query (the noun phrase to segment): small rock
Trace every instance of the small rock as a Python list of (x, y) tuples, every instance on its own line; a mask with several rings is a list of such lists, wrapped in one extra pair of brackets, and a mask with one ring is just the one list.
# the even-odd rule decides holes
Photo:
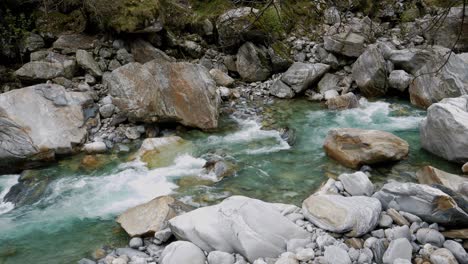
[(374, 190), (374, 186), (365, 173), (359, 171), (351, 174), (341, 174), (338, 178), (341, 182), (343, 184), (344, 188), (347, 192), (353, 196), (361, 196), (359, 195), (371, 196)]
[(138, 248), (143, 246), (143, 240), (139, 237), (135, 237), (130, 240), (129, 245), (131, 248), (138, 249)]
[(309, 248), (299, 250), (296, 254), (296, 258), (300, 261), (304, 261), (305, 262), (311, 260), (315, 257), (315, 253), (313, 249)]
[(104, 118), (108, 118), (112, 116), (114, 112), (115, 108), (116, 107), (112, 104), (105, 104), (99, 108), (99, 111), (102, 117)]
[(390, 244), (388, 248), (385, 252), (383, 258), (383, 263), (386, 264), (393, 264), (396, 259), (400, 259), (411, 260), (412, 252), (412, 247), (410, 242), (405, 238), (400, 238), (390, 242)]
[(387, 214), (392, 218), (395, 223), (401, 226), (403, 225), (407, 225), (409, 226), (410, 224), (399, 212), (392, 208), (390, 208), (387, 210)]
[(458, 263), (454, 256), (448, 249), (444, 248), (440, 248), (436, 250), (431, 254), (430, 259), (432, 264), (456, 264)]
[(409, 227), (406, 225), (402, 226), (397, 226), (393, 228), (385, 230), (385, 234), (386, 236), (390, 241), (393, 240), (401, 238), (407, 238), (410, 242), (411, 240), (411, 233)]
[(234, 256), (228, 253), (219, 251), (213, 251), (209, 253), (207, 258), (208, 262), (208, 264), (233, 264), (235, 263), (235, 259)]
[(218, 69), (211, 69), (209, 72), (212, 77), (215, 81), (218, 86), (222, 86), (229, 87), (236, 81), (228, 75), (222, 71)]
[(125, 131), (125, 136), (129, 139), (134, 140), (140, 138), (141, 134), (136, 127), (128, 127)]
[(200, 248), (193, 244), (189, 242), (185, 241), (177, 241), (170, 244), (166, 247), (162, 253), (160, 260), (160, 264), (180, 264), (184, 263), (199, 264), (205, 264), (206, 257), (204, 253)]
[(172, 231), (169, 229), (171, 228), (167, 228), (156, 232), (154, 236), (155, 237), (154, 242), (154, 243), (159, 245), (165, 242), (172, 236)]
[(350, 264), (352, 263), (350, 258), (347, 252), (343, 249), (339, 247), (335, 246), (329, 246), (325, 248), (324, 256), (328, 263), (339, 264)]
[(448, 240), (444, 242), (443, 246), (451, 252), (458, 261), (461, 264), (468, 264), (468, 254), (460, 243), (456, 242), (452, 240)]
[(90, 154), (93, 153), (101, 153), (106, 152), (107, 148), (106, 144), (103, 142), (91, 142), (93, 143), (88, 143), (84, 145), (83, 150)]
[(380, 227), (386, 228), (391, 227), (391, 226), (393, 222), (392, 218), (388, 215), (384, 213), (382, 213), (380, 217), (379, 224)]
[(426, 244), (428, 243), (434, 245), (441, 248), (445, 240), (444, 236), (438, 231), (433, 229), (427, 228), (422, 228), (417, 231), (416, 236), (417, 240), (422, 244)]

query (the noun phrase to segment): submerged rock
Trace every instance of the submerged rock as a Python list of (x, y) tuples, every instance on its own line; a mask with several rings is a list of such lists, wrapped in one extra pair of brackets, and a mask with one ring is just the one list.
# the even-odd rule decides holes
[(285, 251), (287, 241), (293, 238), (307, 238), (309, 234), (282, 215), (280, 210), (275, 205), (258, 200), (240, 196), (232, 196), (219, 204), (212, 206), (201, 208), (174, 218), (169, 221), (171, 230), (178, 239), (191, 241), (204, 250), (210, 252), (216, 250), (231, 253), (238, 253), (244, 256), (251, 262), (261, 257), (276, 257)]
[(418, 216), (426, 222), (430, 222), (437, 223), (449, 226), (467, 226), (468, 222), (468, 213), (461, 208), (457, 203), (454, 198), (438, 189), (426, 185), (411, 183), (406, 183), (392, 182), (384, 185), (380, 191), (377, 192), (372, 196), (380, 200), (384, 209), (392, 208), (410, 213)]
[(420, 131), (422, 147), (432, 153), (451, 161), (463, 163), (468, 161), (468, 133), (468, 94), (457, 98), (451, 98), (445, 99), (438, 103), (432, 105), (427, 111), (427, 117), (421, 122)]
[(381, 211), (381, 203), (375, 198), (361, 196), (345, 197), (338, 195), (312, 195), (303, 202), (303, 213), (306, 218), (315, 225), (328, 231), (339, 233), (346, 233), (347, 236), (360, 236), (369, 232), (377, 225)]
[(397, 161), (403, 159), (408, 155), (409, 149), (408, 143), (402, 139), (388, 132), (373, 130), (366, 130), (350, 128), (343, 128), (339, 129), (334, 129), (329, 132), (324, 144), (324, 148), (327, 155), (344, 165), (351, 168), (357, 169), (364, 165), (369, 165), (386, 162)]
[(160, 196), (146, 203), (129, 209), (120, 215), (116, 220), (129, 235), (133, 237), (138, 236), (148, 236), (153, 235), (157, 232), (166, 228), (169, 220), (182, 213), (191, 209), (190, 207), (175, 199), (169, 196)]
[(153, 60), (143, 65), (139, 63), (130, 63), (115, 70), (110, 75), (104, 75), (104, 81), (108, 86), (113, 97), (113, 103), (128, 116), (131, 121), (139, 121), (151, 123), (156, 122), (179, 122), (184, 125), (206, 129), (216, 128), (218, 124), (219, 106), (221, 100), (216, 88), (216, 84), (207, 70), (204, 66), (188, 63), (163, 63)]

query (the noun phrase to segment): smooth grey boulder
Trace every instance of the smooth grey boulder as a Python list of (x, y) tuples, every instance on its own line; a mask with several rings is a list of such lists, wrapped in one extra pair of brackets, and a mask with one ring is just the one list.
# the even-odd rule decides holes
[(351, 32), (343, 33), (331, 36), (324, 36), (324, 46), (326, 50), (339, 54), (350, 57), (358, 57), (364, 52), (365, 46), (364, 47), (365, 38), (362, 36)]
[(420, 129), (421, 141), (422, 147), (430, 152), (447, 160), (461, 163), (468, 162), (468, 142), (466, 139), (468, 136), (468, 94), (460, 97), (445, 99), (438, 103), (434, 104), (428, 108), (426, 118), (421, 122)]
[(51, 52), (49, 52), (46, 57), (39, 61), (32, 61), (25, 64), (19, 69), (14, 73), (20, 80), (28, 82), (41, 82), (53, 79), (59, 77), (63, 77), (71, 79), (74, 75), (76, 71), (76, 64), (75, 60), (71, 59), (67, 56)]
[(76, 53), (76, 60), (79, 66), (80, 66), (85, 70), (95, 77), (100, 77), (102, 76), (102, 72), (100, 68), (98, 63), (93, 58), (92, 54), (84, 50), (77, 50)]
[(428, 243), (434, 245), (438, 247), (442, 247), (443, 243), (444, 245), (445, 240), (444, 236), (438, 231), (431, 228), (420, 228), (416, 233), (416, 237), (418, 241), (419, 242), (424, 245)]
[(352, 77), (356, 82), (360, 90), (365, 96), (370, 97), (383, 96), (387, 91), (388, 85), (386, 65), (385, 59), (376, 45), (370, 45), (365, 51), (357, 60), (353, 65), (352, 70)]
[(450, 56), (450, 50), (439, 47), (435, 47), (431, 52), (432, 58), (425, 63), (417, 72), (413, 73), (414, 76), (418, 76), (410, 83), (409, 90), (411, 103), (420, 107), (427, 108), (431, 105), (440, 101), (445, 98), (452, 98), (468, 94), (468, 64), (457, 56)]
[(317, 195), (312, 195), (303, 202), (302, 211), (306, 218), (315, 225), (328, 231), (339, 233), (347, 233), (348, 236), (358, 237), (371, 231), (377, 225), (381, 211), (381, 204), (377, 199), (369, 197), (361, 196), (345, 197), (338, 195), (325, 195), (319, 194)]
[(292, 222), (280, 213), (282, 212), (276, 204), (267, 203), (262, 201), (241, 196), (233, 196), (216, 205), (201, 208), (176, 217), (170, 220), (169, 223), (171, 230), (178, 239), (190, 241), (206, 251), (210, 252), (216, 250), (231, 253), (239, 253), (252, 262), (257, 259), (263, 257), (276, 257), (285, 251), (287, 243), (290, 239), (306, 239), (310, 234)]
[(192, 243), (185, 241), (175, 241), (168, 245), (161, 254), (160, 261), (161, 264), (180, 264), (184, 263), (199, 264), (205, 264), (206, 259), (205, 255), (201, 249)]
[(400, 259), (411, 260), (412, 254), (412, 248), (411, 244), (407, 238), (400, 238), (398, 239), (392, 240), (389, 245), (389, 246), (385, 252), (382, 259), (384, 264), (393, 264), (396, 259)]
[(443, 247), (449, 250), (454, 256), (460, 264), (468, 264), (468, 254), (461, 244), (455, 241), (451, 240), (446, 240), (443, 245)]
[(326, 246), (325, 249), (324, 256), (327, 262), (327, 263), (340, 264), (350, 264), (352, 263), (347, 251), (337, 246)]
[(440, 248), (436, 250), (430, 255), (430, 260), (432, 264), (459, 264), (454, 256), (448, 249), (444, 248)]
[(388, 79), (390, 88), (396, 89), (402, 92), (404, 92), (408, 87), (410, 83), (413, 79), (415, 77), (402, 70), (395, 70), (390, 73), (390, 74)]
[(208, 260), (208, 264), (234, 264), (235, 262), (235, 257), (231, 254), (225, 252), (217, 251), (213, 251), (209, 253), (207, 259)]
[(279, 98), (285, 98), (289, 99), (294, 97), (295, 95), (295, 93), (290, 86), (286, 85), (284, 82), (279, 79), (277, 80), (276, 80), (270, 88), (269, 90), (270, 94), (275, 96)]
[[(395, 68), (403, 70), (413, 75), (417, 73), (420, 69), (430, 61), (433, 60), (433, 54), (430, 50), (413, 48), (411, 49), (407, 49), (397, 50), (392, 47), (387, 48), (384, 49), (388, 52), (384, 52), (384, 57), (388, 60), (394, 64)], [(379, 46), (382, 50), (382, 45), (380, 42)]]
[(15, 166), (22, 164), (26, 168), (43, 160), (53, 159), (55, 154), (71, 154), (86, 138), (87, 131), (84, 126), (85, 118), (83, 111), (84, 105), (92, 102), (92, 98), (85, 93), (73, 92), (67, 92), (64, 87), (52, 84), (40, 84), (4, 93), (0, 95), (0, 142), (0, 167), (3, 173), (14, 170)]
[(370, 196), (373, 194), (374, 190), (374, 186), (365, 173), (359, 171), (351, 174), (341, 174), (338, 178), (342, 183), (346, 191), (353, 196)]
[(384, 185), (379, 192), (374, 193), (373, 197), (379, 199), (384, 209), (392, 208), (397, 210), (401, 210), (418, 216), (425, 221), (428, 222), (443, 224), (449, 226), (466, 226), (468, 223), (468, 214), (461, 208), (459, 206), (453, 197), (440, 190), (427, 185), (412, 183), (406, 183), (392, 182)]
[(270, 60), (268, 55), (268, 51), (262, 46), (262, 47), (257, 46), (251, 42), (247, 42), (239, 48), (237, 55), (237, 59), (236, 64), (238, 72), (244, 81), (250, 82), (263, 81), (267, 79), (271, 75), (272, 69), (270, 64)]
[(298, 62), (296, 62), (282, 75), (281, 80), (282, 82), (290, 87), (296, 93), (300, 93), (308, 89), (314, 84), (320, 80), (324, 74), (330, 70), (330, 66), (325, 64), (319, 63), (314, 64)]
[(407, 238), (410, 242), (411, 240), (411, 232), (409, 228), (409, 226), (405, 225), (401, 226), (396, 226), (392, 228), (387, 229), (384, 231), (385, 233), (386, 238), (391, 241), (392, 240), (398, 239), (401, 238)]
[(104, 74), (103, 83), (108, 84), (109, 92), (113, 97), (112, 103), (125, 113), (131, 121), (152, 123), (157, 122), (178, 122), (184, 125), (204, 129), (212, 129), (218, 126), (219, 107), (221, 100), (216, 88), (216, 84), (206, 68), (200, 65), (188, 63), (170, 63), (153, 60), (143, 65), (139, 63), (130, 63), (115, 70), (110, 74)]
[(321, 79), (318, 83), (317, 88), (318, 86), (318, 92), (322, 93), (322, 94), (329, 90), (336, 90), (338, 91), (342, 89), (339, 86), (339, 84), (342, 79), (343, 78), (335, 74), (326, 73)]

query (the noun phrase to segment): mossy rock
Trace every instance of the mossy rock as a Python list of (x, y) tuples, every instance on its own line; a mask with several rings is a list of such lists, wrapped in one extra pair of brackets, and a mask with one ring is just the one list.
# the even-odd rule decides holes
[(33, 14), (39, 18), (36, 21), (36, 27), (39, 32), (50, 33), (56, 35), (63, 32), (72, 32), (81, 33), (86, 29), (87, 23), (86, 17), (84, 15), (80, 10), (75, 10), (69, 14), (65, 14), (55, 11), (46, 13), (39, 11)]

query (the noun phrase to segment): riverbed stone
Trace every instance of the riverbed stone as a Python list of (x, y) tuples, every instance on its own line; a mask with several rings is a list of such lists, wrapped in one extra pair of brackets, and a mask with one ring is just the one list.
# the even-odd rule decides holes
[(353, 93), (352, 92), (348, 92), (347, 94), (341, 95), (336, 96), (327, 100), (326, 104), (329, 110), (339, 110), (350, 109), (359, 107), (359, 100), (357, 96)]
[(271, 74), (272, 69), (270, 64), (267, 50), (263, 46), (261, 47), (257, 46), (250, 42), (248, 42), (242, 45), (237, 54), (237, 59), (236, 64), (238, 72), (244, 81), (250, 82), (263, 81), (267, 79)]
[(153, 235), (157, 232), (166, 228), (169, 220), (181, 213), (189, 210), (188, 206), (170, 196), (160, 196), (148, 202), (129, 209), (122, 213), (116, 220), (129, 235), (133, 237), (138, 236), (149, 236)]
[(160, 63), (169, 62), (175, 62), (175, 59), (167, 55), (167, 54), (153, 46), (152, 44), (142, 39), (136, 39), (130, 43), (131, 54), (132, 54), (135, 61), (143, 64), (155, 60)]
[(388, 80), (389, 82), (389, 86), (394, 89), (401, 91), (399, 92), (404, 92), (408, 87), (410, 83), (413, 79), (414, 77), (410, 74), (406, 72), (403, 70), (395, 70), (390, 73)]
[(380, 191), (374, 193), (373, 197), (379, 199), (384, 209), (392, 208), (411, 213), (418, 216), (425, 221), (433, 223), (437, 223), (449, 226), (466, 226), (468, 222), (468, 215), (457, 203), (453, 197), (442, 191), (433, 187), (425, 185), (413, 183), (406, 183), (392, 182), (384, 185)]
[(422, 228), (417, 231), (416, 236), (417, 240), (422, 244), (426, 244), (428, 243), (434, 245), (438, 247), (442, 247), (442, 246), (445, 241), (445, 239), (443, 235), (438, 231), (431, 228)]
[(384, 264), (393, 264), (396, 259), (400, 259), (411, 260), (412, 254), (412, 248), (411, 244), (407, 238), (397, 238), (399, 239), (392, 240), (389, 245), (389, 246), (385, 252), (382, 259)]
[(341, 182), (343, 184), (344, 188), (347, 192), (353, 196), (371, 196), (374, 191), (374, 186), (365, 173), (359, 171), (351, 174), (341, 174), (338, 178)]
[(225, 252), (219, 251), (213, 251), (209, 253), (207, 259), (208, 260), (208, 264), (234, 264), (235, 262), (235, 257), (231, 254)]
[(406, 225), (410, 225), (409, 221), (404, 217), (396, 210), (393, 208), (388, 208), (387, 213), (392, 219), (395, 223), (401, 226)]
[(468, 136), (468, 94), (460, 97), (445, 99), (430, 106), (427, 111), (427, 117), (421, 122), (420, 131), (422, 147), (430, 152), (447, 160), (455, 162), (463, 163), (468, 161), (468, 142), (466, 139)]
[(379, 163), (395, 161), (403, 159), (408, 155), (409, 149), (408, 143), (402, 139), (390, 133), (376, 130), (366, 130), (350, 128), (331, 129), (325, 140), (324, 147), (326, 154), (337, 161), (346, 166), (354, 169), (358, 169), (363, 165), (371, 165)]
[(350, 57), (354, 57), (356, 58), (360, 56), (364, 52), (365, 46), (364, 47), (365, 38), (358, 34), (350, 32), (346, 33), (343, 33), (331, 36), (324, 37), (324, 48), (329, 51), (346, 56)]
[(466, 163), (462, 166), (462, 171), (464, 174), (468, 174), (468, 162)]
[(468, 254), (461, 244), (453, 240), (446, 240), (443, 245), (443, 247), (449, 250), (454, 256), (460, 264), (468, 264)]
[(386, 64), (385, 60), (383, 56), (376, 45), (370, 45), (365, 51), (357, 60), (353, 65), (352, 72), (352, 77), (356, 82), (360, 90), (365, 96), (370, 97), (382, 96), (387, 92), (388, 86)]
[(430, 260), (432, 264), (456, 264), (458, 263), (455, 257), (454, 256), (448, 249), (444, 248), (440, 248), (436, 250), (430, 255)]
[(282, 75), (281, 80), (282, 82), (290, 87), (295, 93), (299, 93), (303, 92), (319, 81), (322, 76), (330, 70), (330, 66), (325, 64), (319, 63), (314, 64), (308, 63), (296, 62)]
[(142, 246), (143, 246), (143, 240), (139, 237), (134, 237), (130, 240), (129, 245), (130, 247), (136, 249), (137, 249)]
[(338, 195), (322, 195), (312, 195), (303, 202), (303, 214), (310, 222), (319, 227), (328, 231), (339, 233), (345, 233), (351, 237), (358, 237), (369, 232), (377, 225), (381, 210), (380, 202), (376, 199), (368, 197), (362, 196), (345, 197)]
[(151, 123), (158, 122), (178, 122), (184, 125), (204, 129), (212, 129), (217, 127), (221, 99), (217, 91), (215, 82), (205, 67), (200, 65), (183, 62), (177, 63), (163, 63), (153, 60), (143, 65), (139, 63), (130, 63), (115, 70), (110, 74), (104, 75), (104, 83), (108, 85), (110, 94), (113, 98), (113, 104), (125, 113), (131, 121)]
[(88, 52), (80, 49), (76, 51), (76, 58), (78, 65), (95, 77), (100, 77), (102, 76), (102, 72), (98, 64), (94, 59), (91, 53)]
[(166, 247), (162, 253), (160, 260), (160, 264), (179, 264), (183, 263), (200, 264), (205, 264), (206, 259), (205, 255), (201, 249), (194, 244), (186, 241), (177, 241), (173, 242)]
[(295, 95), (295, 93), (290, 86), (286, 85), (284, 82), (279, 79), (277, 80), (276, 80), (270, 88), (269, 90), (270, 94), (275, 96), (279, 98), (285, 98), (289, 99), (294, 97)]
[(298, 226), (281, 214), (281, 210), (275, 205), (258, 200), (240, 196), (233, 196), (226, 199), (222, 202), (216, 205), (200, 208), (191, 212), (175, 217), (169, 221), (171, 230), (178, 239), (190, 241), (194, 243), (205, 251), (210, 252), (216, 250), (231, 253), (238, 253), (244, 256), (251, 262), (262, 257), (276, 257), (286, 250), (286, 245), (289, 240), (295, 238), (300, 238), (304, 239), (309, 237), (309, 233)]
[(88, 143), (84, 145), (83, 150), (86, 152), (91, 154), (96, 153), (103, 153), (107, 151), (107, 147), (105, 143), (103, 142), (91, 142), (93, 143)]
[(76, 71), (76, 61), (64, 55), (51, 52), (49, 52), (47, 56), (43, 59), (39, 61), (32, 61), (25, 64), (14, 73), (19, 79), (23, 81), (36, 83), (54, 79), (58, 77), (63, 77), (71, 79), (74, 75)]
[(83, 108), (93, 100), (87, 93), (71, 92), (66, 91), (64, 87), (52, 84), (41, 84), (4, 93), (0, 95), (0, 139), (0, 167), (4, 173), (14, 169), (17, 164), (27, 168), (29, 163), (37, 165), (39, 161), (53, 159), (55, 154), (72, 154), (78, 146), (84, 142), (87, 133), (84, 124), (85, 118)]
[(180, 153), (188, 150), (192, 147), (190, 143), (177, 136), (166, 136), (168, 137), (151, 138), (147, 138), (143, 140), (142, 144), (139, 149), (135, 154), (131, 156), (130, 160), (139, 160), (146, 163), (149, 168), (153, 168), (169, 166)]
[(224, 72), (219, 69), (211, 69), (209, 72), (215, 81), (218, 86), (230, 87), (235, 81), (234, 79)]
[(463, 188), (464, 184), (468, 184), (468, 178), (453, 174), (437, 169), (431, 166), (425, 166), (419, 170), (416, 174), (419, 183), (424, 184), (430, 185), (435, 184), (440, 184), (453, 190), (468, 196), (468, 193), (462, 193), (464, 192)]
[(342, 264), (350, 264), (352, 263), (347, 251), (337, 246), (327, 246), (325, 249), (324, 256), (327, 262), (327, 263)]

